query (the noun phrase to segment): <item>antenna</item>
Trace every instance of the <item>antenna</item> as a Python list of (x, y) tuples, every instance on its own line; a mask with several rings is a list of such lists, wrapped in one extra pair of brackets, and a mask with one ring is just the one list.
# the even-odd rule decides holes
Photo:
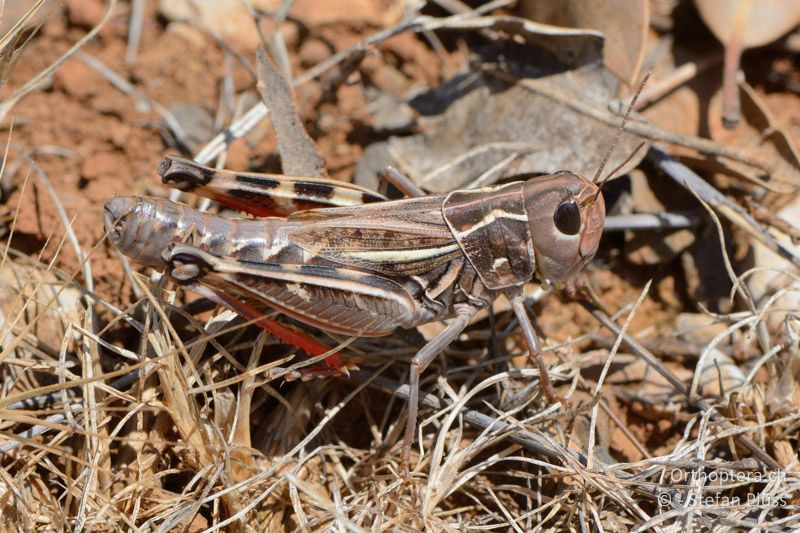
[(611, 171), (610, 171), (605, 179), (600, 182), (599, 186), (600, 190), (608, 181), (608, 178), (613, 175), (630, 162), (646, 143), (646, 141), (641, 141), (638, 145), (629, 155), (625, 160)]
[[(593, 179), (592, 182), (595, 183), (601, 175), (603, 170), (614, 150), (624, 130), (624, 127), (629, 117), (638, 98), (650, 76), (649, 72), (644, 75), (644, 76), (628, 107), (615, 137)], [(641, 144), (626, 160), (623, 164), (614, 169), (614, 171), (608, 175), (610, 176), (620, 168), (629, 162), (632, 157), (641, 147), (644, 143)]]

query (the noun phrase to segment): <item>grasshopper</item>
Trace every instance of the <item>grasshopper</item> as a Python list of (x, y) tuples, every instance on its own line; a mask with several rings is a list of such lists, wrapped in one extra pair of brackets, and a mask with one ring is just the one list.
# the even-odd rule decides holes
[[(105, 226), (112, 244), (139, 263), (166, 270), (172, 278), (250, 319), (271, 308), (320, 329), (351, 336), (384, 336), (399, 328), (411, 328), (428, 322), (454, 318), (443, 331), (424, 346), (411, 361), (407, 422), (402, 445), (403, 469), (407, 473), (417, 418), (420, 373), (464, 330), (477, 311), (505, 294), (521, 326), (532, 358), (539, 369), (541, 388), (551, 401), (559, 400), (551, 385), (532, 323), (522, 302), (522, 286), (534, 277), (560, 284), (584, 267), (598, 249), (606, 211), (598, 184), (568, 171), (492, 187), (390, 201), (356, 186), (327, 180), (217, 171), (176, 157), (167, 157), (158, 168), (165, 183), (215, 199), (224, 204), (263, 217), (230, 219), (205, 213), (166, 200), (116, 196), (105, 205)], [(303, 341), (284, 331), (275, 334), (293, 344)], [(278, 323), (261, 323), (265, 329), (280, 328)]]

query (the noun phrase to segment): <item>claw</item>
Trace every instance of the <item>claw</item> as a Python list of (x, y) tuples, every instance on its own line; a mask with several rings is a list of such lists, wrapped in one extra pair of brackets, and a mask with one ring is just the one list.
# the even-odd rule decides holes
[[(301, 369), (298, 371), (303, 381), (309, 381), (315, 379), (334, 377), (344, 377), (349, 378), (351, 370), (355, 371), (360, 369), (357, 365), (344, 361), (339, 354), (334, 354), (333, 356), (329, 356), (324, 362)], [(331, 357), (334, 357), (341, 362), (337, 366), (330, 363)]]

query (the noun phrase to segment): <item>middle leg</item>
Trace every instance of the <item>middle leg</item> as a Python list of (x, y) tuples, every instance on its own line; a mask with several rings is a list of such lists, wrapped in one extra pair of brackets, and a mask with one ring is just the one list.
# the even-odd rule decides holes
[(512, 308), (522, 328), (524, 336), (528, 345), (530, 357), (538, 368), (541, 388), (548, 400), (553, 403), (562, 403), (562, 405), (568, 405), (566, 398), (558, 395), (552, 385), (549, 375), (547, 367), (542, 356), (537, 335), (531, 322), (524, 305), (521, 294), (517, 294), (509, 297)]
[(420, 374), (426, 369), (439, 353), (443, 350), (464, 331), (477, 310), (475, 307), (465, 305), (458, 308), (456, 317), (443, 331), (424, 346), (411, 361), (409, 384), (408, 414), (402, 449), (402, 465), (403, 475), (407, 480), (409, 477), (409, 464), (411, 447), (413, 443), (417, 424)]

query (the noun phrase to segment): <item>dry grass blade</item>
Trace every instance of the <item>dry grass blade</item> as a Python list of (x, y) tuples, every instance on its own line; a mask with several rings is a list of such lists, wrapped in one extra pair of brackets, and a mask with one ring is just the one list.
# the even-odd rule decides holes
[(45, 7), (45, 3), (49, 0), (37, 0), (25, 13), (8, 31), (0, 40), (0, 49), (5, 49), (26, 27), (37, 15)]
[(738, 226), (773, 251), (790, 262), (796, 267), (800, 268), (800, 257), (776, 241), (768, 232), (743, 209), (717, 190), (686, 166), (670, 157), (660, 148), (654, 145), (648, 153), (648, 157), (655, 161), (657, 166), (678, 183), (690, 190), (711, 206), (718, 210), (730, 221)]
[[(314, 66), (292, 81), (292, 87), (298, 87), (318, 78), (329, 71), (357, 56), (362, 55), (364, 51), (379, 45), (395, 36), (421, 28), (432, 29), (437, 23), (429, 17), (420, 16), (419, 12), (425, 3), (417, 3), (412, 5), (404, 17), (393, 26), (370, 35), (360, 42), (334, 54), (330, 57)], [(225, 131), (217, 135), (193, 158), (203, 164), (209, 163), (223, 152), (231, 140), (243, 137), (271, 112), (269, 108), (264, 102), (260, 102), (248, 110)], [(484, 4), (475, 9), (446, 18), (440, 24), (457, 23), (461, 20), (476, 17), (491, 10), (512, 4), (511, 0), (498, 0)]]
[[(648, 292), (653, 280), (649, 280), (643, 289), (621, 327), (613, 346), (603, 366), (600, 376), (597, 381), (597, 385), (594, 391), (594, 396), (599, 397), (601, 389), (609, 370), (611, 364), (631, 323), (638, 309)], [(593, 406), (592, 410), (590, 432), (588, 441), (589, 457), (587, 468), (593, 467), (594, 458), (593, 449), (594, 451), (596, 423), (599, 406), (601, 404), (598, 403)]]
[[(727, 430), (731, 427), (729, 423), (721, 417), (708, 400), (691, 394), (690, 389), (676, 376), (661, 364), (659, 360), (645, 348), (635, 340), (623, 334), (619, 327), (603, 312), (588, 303), (583, 303), (584, 307), (601, 323), (623, 339), (624, 343), (667, 380), (675, 389), (686, 397), (692, 405), (707, 414)], [(766, 466), (774, 471), (783, 471), (782, 467), (771, 457), (764, 452), (760, 447), (747, 437), (743, 435), (738, 436), (740, 444), (746, 448)]]

